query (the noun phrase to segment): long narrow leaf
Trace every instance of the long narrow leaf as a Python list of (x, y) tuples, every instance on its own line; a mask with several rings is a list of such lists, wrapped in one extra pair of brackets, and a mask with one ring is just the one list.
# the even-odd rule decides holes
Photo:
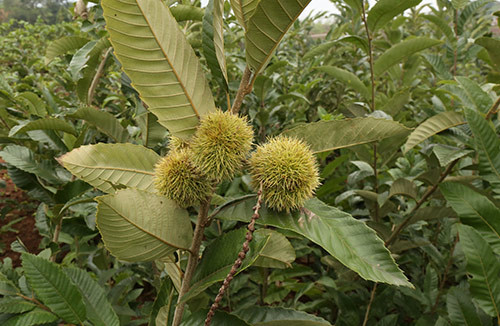
[(401, 137), (405, 137), (410, 133), (410, 129), (394, 121), (369, 117), (363, 118), (327, 121), (323, 121), (299, 125), (284, 132), (285, 135), (297, 137), (309, 144), (314, 152), (323, 152), (340, 148), (344, 148), (397, 136)]
[(248, 22), (248, 29), (246, 33), (246, 54), (247, 62), (252, 69), (255, 75), (259, 74), (265, 67), (271, 58), (278, 45), (285, 34), (311, 0), (260, 0), (256, 9)]
[(162, 1), (150, 0), (103, 0), (102, 4), (111, 42), (124, 70), (132, 81), (132, 85), (137, 89), (141, 97), (153, 113), (158, 116), (158, 121), (168, 129), (175, 136), (186, 138), (193, 134), (201, 118), (211, 111), (215, 110), (214, 101), (202, 68), (194, 52), (170, 11)]

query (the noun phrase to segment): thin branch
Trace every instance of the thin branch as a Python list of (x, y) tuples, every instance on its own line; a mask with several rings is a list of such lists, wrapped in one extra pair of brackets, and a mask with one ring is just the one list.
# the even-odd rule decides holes
[(25, 300), (32, 302), (38, 306), (40, 308), (49, 312), (52, 312), (49, 308), (35, 298), (33, 297), (28, 297), (20, 293), (17, 293), (15, 294)]
[(186, 302), (182, 301), (183, 297), (189, 290), (191, 281), (198, 263), (200, 247), (202, 242), (209, 208), (210, 206), (210, 199), (207, 199), (205, 202), (201, 203), (197, 221), (189, 254), (188, 262), (182, 283), (182, 285), (179, 293), (177, 305), (174, 314), (174, 318), (171, 326), (179, 326), (181, 322)]
[(106, 52), (100, 64), (89, 88), (88, 93), (87, 101), (88, 105), (91, 105), (93, 100), (94, 94), (98, 84), (101, 76), (102, 76), (107, 59), (112, 50), (111, 46)]
[(492, 116), (492, 115), (496, 114), (499, 110), (500, 106), (500, 96), (492, 106), (488, 112), (486, 116), (486, 119), (489, 120)]
[(415, 207), (411, 211), (405, 220), (400, 224), (397, 227), (391, 235), (385, 242), (385, 245), (388, 246), (394, 242), (399, 234), (409, 223), (413, 217), (415, 213), (425, 202), (437, 189), (439, 185), (448, 175), (452, 170), (455, 165), (457, 164), (460, 159), (457, 159), (451, 163), (441, 175), (437, 183), (433, 185), (433, 187), (427, 190), (422, 197), (417, 203)]
[(247, 228), (246, 239), (239, 254), (230, 271), (223, 282), (215, 299), (207, 315), (205, 322), (205, 326), (210, 326), (214, 315), (219, 306), (224, 294), (228, 288), (234, 276), (244, 260), (249, 249), (249, 245), (253, 238), (253, 233), (255, 230), (255, 223), (259, 216), (259, 210), (261, 206), (262, 202), (262, 183), (256, 196), (258, 196), (256, 205), (254, 207), (254, 213), (249, 224)]
[(247, 66), (244, 71), (240, 85), (236, 95), (235, 99), (231, 108), (231, 112), (234, 114), (238, 114), (238, 113), (243, 102), (244, 97), (252, 91), (252, 86), (250, 83), (251, 72), (249, 67)]
[(377, 287), (378, 283), (375, 283), (372, 289), (369, 303), (368, 304), (364, 319), (362, 326), (366, 326), (369, 319), (369, 316), (372, 304), (374, 300), (375, 294)]
[(362, 10), (362, 19), (364, 24), (367, 37), (368, 41), (369, 51), (369, 59), (371, 78), (371, 103), (370, 107), (372, 112), (376, 111), (375, 98), (375, 85), (374, 66), (373, 49), (372, 36), (370, 33), (367, 22), (366, 15), (365, 5), (363, 1)]

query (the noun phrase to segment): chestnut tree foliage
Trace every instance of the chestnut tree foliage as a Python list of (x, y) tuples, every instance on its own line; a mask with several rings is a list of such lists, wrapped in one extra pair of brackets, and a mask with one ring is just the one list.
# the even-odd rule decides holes
[(79, 0), (76, 13), (86, 13), (72, 23), (49, 25), (11, 22), (0, 25), (1, 56), (0, 69), (0, 155), (11, 179), (37, 203), (36, 230), (43, 238), (38, 252), (29, 253), (20, 239), (10, 245), (22, 254), (22, 265), (16, 268), (8, 257), (0, 265), (0, 324), (5, 325), (226, 325), (497, 325), (500, 321), (500, 55), (500, 2), (492, 0), (437, 0), (433, 7), (420, 0), (377, 0), (373, 5), (363, 0), (332, 0), (339, 12), (297, 19), (312, 0), (211, 0), (203, 7), (198, 0), (103, 0), (87, 8)]

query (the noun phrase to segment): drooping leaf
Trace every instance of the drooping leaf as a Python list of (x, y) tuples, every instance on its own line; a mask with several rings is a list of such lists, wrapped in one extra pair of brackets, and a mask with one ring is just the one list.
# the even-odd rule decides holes
[(248, 21), (255, 11), (260, 0), (230, 0), (231, 6), (236, 17), (241, 26), (246, 30), (248, 29)]
[(307, 5), (312, 0), (290, 0), (285, 2), (282, 0), (260, 0), (255, 11), (248, 21), (248, 29), (245, 35), (246, 41), (246, 57), (247, 63), (252, 69), (254, 74), (257, 75), (263, 70), (271, 58), (278, 45), (283, 37)]
[(411, 93), (408, 91), (402, 91), (393, 95), (380, 109), (382, 111), (388, 114), (393, 117), (397, 115), (411, 99)]
[(204, 15), (204, 11), (202, 8), (190, 5), (180, 4), (177, 5), (169, 8), (173, 16), (176, 20), (178, 22), (190, 20), (197, 21), (202, 21)]
[(157, 115), (159, 123), (165, 126), (173, 135), (183, 138), (188, 138), (193, 134), (201, 117), (214, 110), (215, 106), (212, 94), (205, 79), (203, 70), (194, 52), (170, 11), (161, 1), (141, 0), (131, 1), (103, 0), (102, 4), (111, 42), (117, 57), (121, 63), (123, 68), (151, 112)]
[(88, 320), (95, 326), (118, 326), (120, 325), (118, 317), (112, 307), (106, 296), (104, 289), (93, 279), (89, 275), (87, 272), (81, 269), (73, 267), (66, 267), (64, 271), (81, 292), (86, 306)]
[(12, 317), (2, 324), (4, 326), (31, 326), (42, 325), (54, 322), (59, 318), (56, 315), (48, 311), (44, 310), (40, 308), (35, 308), (35, 309), (25, 313)]
[(177, 249), (187, 250), (190, 246), (192, 235), (192, 230), (187, 211), (178, 207), (175, 203), (165, 197), (134, 189), (124, 189), (113, 194), (97, 197), (98, 207), (96, 218), (96, 222), (106, 247), (113, 255), (122, 260), (135, 262), (146, 261), (151, 261), (165, 257), (172, 253)]
[(203, 52), (213, 76), (217, 80), (224, 90), (228, 91), (228, 81), (225, 55), (224, 50), (224, 31), (223, 26), (224, 0), (210, 0), (206, 8), (205, 15), (203, 19), (202, 32), (202, 36)]
[(411, 149), (425, 140), (438, 133), (448, 129), (454, 127), (461, 125), (465, 123), (465, 121), (462, 114), (452, 111), (446, 111), (438, 114), (428, 119), (421, 124), (411, 133), (406, 142), (404, 146), (404, 153), (406, 153)]
[(110, 193), (115, 192), (115, 187), (120, 186), (134, 187), (141, 190), (154, 191), (153, 183), (154, 167), (160, 157), (153, 151), (142, 146), (130, 144), (105, 144), (102, 143), (94, 145), (88, 145), (80, 147), (58, 158), (59, 162), (74, 175), (95, 187), (105, 192)]
[(270, 268), (284, 268), (291, 267), (291, 263), (296, 260), (295, 251), (293, 247), (286, 237), (280, 233), (272, 230), (264, 229), (258, 232), (263, 232), (263, 235), (268, 235), (269, 239), (265, 246), (259, 254), (259, 256), (253, 265), (256, 266)]
[(379, 0), (368, 13), (367, 22), (369, 29), (374, 32), (381, 28), (390, 21), (396, 16), (403, 13), (405, 10), (418, 5), (423, 0), (408, 0), (404, 1), (394, 0)]
[(452, 162), (457, 159), (465, 156), (474, 151), (471, 150), (466, 150), (445, 145), (439, 144), (433, 147), (433, 152), (436, 156), (439, 162), (441, 167), (445, 167)]
[(499, 190), (500, 184), (500, 141), (494, 129), (490, 125), (485, 118), (484, 118), (478, 113), (470, 109), (465, 108), (465, 116), (474, 136), (477, 150), (479, 154), (479, 168), (480, 174), (483, 178), (492, 183), (495, 188)]
[(422, 56), (432, 67), (439, 78), (448, 80), (453, 78), (451, 73), (450, 72), (450, 67), (447, 66), (440, 55), (434, 54), (423, 54)]
[(38, 95), (32, 92), (23, 92), (16, 97), (16, 100), (26, 105), (30, 114), (35, 115), (41, 117), (45, 117), (47, 114), (47, 110), (45, 104), (40, 98)]
[(324, 72), (333, 77), (337, 79), (344, 84), (344, 85), (353, 89), (360, 93), (365, 99), (369, 99), (371, 97), (371, 93), (369, 89), (356, 75), (349, 71), (332, 66), (323, 66), (315, 68), (318, 70)]
[(291, 326), (295, 325), (306, 326), (331, 326), (331, 324), (322, 318), (304, 312), (286, 308), (276, 307), (253, 306), (248, 308), (238, 310), (234, 312), (235, 315), (244, 320), (250, 325), (259, 326)]
[(475, 302), (490, 316), (500, 318), (500, 279), (498, 276), (500, 272), (500, 263), (489, 245), (474, 228), (464, 225), (459, 225), (460, 243), (465, 255), (467, 262), (467, 271), (471, 278), (469, 278), (470, 291)]
[(390, 120), (368, 117), (364, 118), (360, 118), (340, 120), (324, 121), (317, 122), (299, 125), (284, 132), (285, 135), (296, 137), (303, 140), (310, 145), (312, 150), (317, 153), (340, 148), (344, 148), (380, 140), (391, 137), (406, 137), (410, 132), (410, 130), (397, 122)]
[(90, 58), (90, 54), (96, 45), (98, 41), (90, 41), (78, 50), (76, 52), (73, 56), (71, 61), (68, 67), (68, 70), (71, 74), (74, 81), (77, 81), (82, 78), (81, 71), (87, 67), (87, 63)]
[(9, 299), (3, 298), (0, 302), (0, 312), (5, 313), (13, 314), (14, 313), (21, 313), (26, 312), (32, 310), (37, 307), (37, 305), (31, 302), (27, 301), (23, 299), (16, 299), (18, 298)]
[(454, 326), (480, 326), (482, 325), (472, 301), (469, 293), (464, 293), (465, 291), (461, 289), (455, 287), (448, 291), (446, 298), (446, 303), (447, 307), (448, 315)]
[(49, 63), (56, 57), (65, 54), (70, 51), (79, 49), (90, 41), (86, 38), (75, 36), (67, 36), (56, 40), (50, 43), (47, 47), (45, 55), (45, 64)]
[(493, 234), (500, 240), (500, 209), (486, 197), (476, 192), (470, 188), (460, 183), (445, 182), (439, 186), (442, 193), (445, 197), (447, 201), (459, 216), (462, 222), (473, 227), (477, 230), (490, 232)]
[(417, 199), (418, 195), (418, 190), (416, 185), (411, 181), (407, 179), (401, 178), (396, 180), (395, 180), (391, 186), (389, 194), (389, 198), (395, 195), (401, 195), (409, 197), (415, 200)]
[[(412, 287), (396, 264), (381, 240), (372, 229), (350, 215), (335, 208), (328, 206), (317, 199), (312, 199), (306, 202), (304, 209), (291, 214), (281, 213), (261, 208), (258, 223), (268, 225), (298, 233), (320, 246), (346, 266), (356, 272), (365, 279), (395, 285)], [(248, 222), (252, 214), (252, 201), (245, 201), (239, 204), (229, 207), (218, 214), (218, 218)]]
[[(221, 236), (208, 245), (204, 252), (202, 257), (193, 277), (191, 287), (188, 293), (183, 297), (182, 301), (186, 301), (200, 293), (211, 285), (224, 280), (238, 256), (239, 253), (245, 240), (246, 228), (241, 228), (226, 233)], [(266, 233), (265, 229), (255, 230), (254, 238), (250, 244), (250, 249), (237, 272), (237, 274), (243, 271), (252, 265), (259, 257), (264, 250), (273, 234)]]
[(13, 166), (23, 171), (34, 174), (38, 176), (51, 182), (58, 183), (60, 182), (58, 177), (55, 175), (53, 167), (46, 161), (39, 161), (35, 160), (35, 154), (28, 148), (23, 146), (17, 145), (7, 145), (4, 149), (0, 151), (0, 157), (2, 157), (4, 161)]
[(428, 48), (442, 43), (441, 41), (425, 37), (417, 37), (413, 38), (407, 39), (393, 46), (382, 54), (374, 63), (374, 75), (379, 76), (391, 67), (396, 64), (416, 53)]
[(474, 42), (477, 44), (483, 47), (487, 50), (488, 53), (490, 58), (497, 70), (500, 70), (500, 56), (498, 56), (498, 53), (500, 53), (500, 40), (489, 37), (480, 37)]
[(475, 82), (468, 78), (464, 77), (457, 77), (455, 78), (465, 91), (469, 97), (471, 102), (474, 104), (478, 112), (481, 112), (486, 114), (492, 105), (493, 101), (491, 97)]
[[(488, 3), (494, 1), (492, 0), (478, 0), (476, 1), (471, 1), (461, 12), (457, 20), (457, 34), (462, 36), (464, 28), (468, 20), (473, 16), (476, 11)], [(457, 0), (460, 1), (462, 0)]]
[(422, 15), (422, 17), (428, 20), (439, 28), (439, 30), (443, 33), (446, 38), (448, 42), (452, 43), (455, 42), (455, 35), (452, 29), (449, 24), (450, 23), (446, 21), (442, 18), (435, 15), (429, 15), (431, 14), (427, 15)]
[(50, 262), (44, 258), (38, 257), (28, 253), (22, 253), (22, 262), (26, 277), (39, 299), (56, 314), (69, 323), (78, 324), (82, 324), (86, 319), (86, 311), (82, 296), (79, 290), (55, 263)]
[(79, 109), (74, 113), (70, 115), (70, 117), (83, 120), (95, 127), (101, 132), (107, 135), (113, 139), (117, 142), (126, 142), (129, 136), (127, 131), (113, 115), (105, 111), (99, 110), (89, 107), (84, 107)]
[(75, 128), (69, 123), (61, 119), (49, 117), (31, 121), (27, 121), (12, 128), (9, 133), (9, 138), (17, 134), (22, 133), (33, 130), (50, 130), (66, 132), (75, 136), (77, 135)]

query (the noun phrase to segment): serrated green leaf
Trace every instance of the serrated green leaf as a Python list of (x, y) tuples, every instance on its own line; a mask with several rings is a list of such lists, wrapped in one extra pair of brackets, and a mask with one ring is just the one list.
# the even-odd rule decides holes
[(105, 246), (113, 255), (122, 260), (137, 262), (142, 261), (151, 261), (165, 257), (172, 253), (177, 249), (187, 250), (190, 246), (192, 237), (192, 228), (187, 211), (178, 207), (175, 203), (165, 197), (134, 189), (124, 189), (113, 194), (97, 197), (98, 205), (96, 219), (97, 226), (102, 236)]
[(56, 118), (49, 117), (31, 121), (26, 121), (12, 128), (9, 133), (9, 138), (17, 134), (26, 132), (34, 130), (47, 130), (60, 131), (65, 132), (77, 136), (77, 133), (74, 127), (69, 123), (63, 120)]
[(500, 71), (500, 56), (497, 54), (500, 53), (500, 40), (489, 37), (480, 37), (474, 42), (477, 44), (483, 47), (487, 50), (488, 54), (496, 69)]
[(86, 307), (88, 320), (95, 326), (118, 326), (120, 325), (118, 317), (106, 297), (106, 294), (104, 290), (95, 280), (91, 278), (87, 272), (81, 269), (73, 267), (64, 268), (64, 271), (72, 281), (81, 291)]
[(368, 53), (368, 43), (365, 39), (355, 35), (350, 35), (343, 37), (333, 41), (323, 43), (315, 47), (310, 50), (303, 56), (303, 60), (309, 60), (317, 56), (325, 53), (339, 43), (344, 42), (352, 43), (363, 50), (365, 54)]
[(20, 292), (16, 285), (3, 274), (0, 271), (0, 294), (6, 296), (15, 295), (15, 294)]
[(492, 184), (494, 188), (500, 191), (500, 141), (495, 130), (491, 126), (486, 119), (482, 117), (479, 113), (465, 107), (465, 116), (475, 139), (476, 149), (479, 154), (479, 171), (481, 176)]
[(153, 183), (154, 167), (160, 156), (153, 151), (142, 146), (130, 144), (105, 144), (102, 143), (94, 145), (88, 145), (80, 147), (58, 158), (59, 162), (74, 175), (95, 187), (105, 192), (110, 193), (114, 192), (116, 187), (123, 186), (136, 188), (141, 190), (154, 191)]
[(259, 74), (265, 67), (271, 58), (278, 45), (288, 30), (311, 0), (288, 0), (286, 3), (281, 0), (260, 0), (255, 11), (248, 21), (248, 29), (245, 35), (246, 43), (246, 59), (255, 76)]
[[(205, 250), (193, 277), (191, 286), (189, 291), (181, 300), (186, 301), (200, 293), (211, 285), (224, 280), (238, 256), (239, 253), (245, 240), (246, 228), (240, 228), (226, 233), (219, 237), (209, 244)], [(250, 249), (237, 272), (237, 275), (252, 265), (263, 251), (272, 235), (261, 229), (254, 232), (254, 238), (250, 244)]]
[(59, 318), (52, 313), (48, 311), (38, 308), (23, 314), (17, 315), (9, 319), (1, 325), (6, 326), (31, 326), (42, 325), (54, 322)]
[(0, 302), (0, 312), (3, 313), (13, 314), (14, 313), (23, 313), (32, 310), (37, 307), (37, 305), (31, 302), (22, 299), (12, 298), (3, 298)]
[(23, 92), (16, 97), (16, 100), (22, 103), (27, 106), (28, 110), (29, 113), (40, 117), (45, 117), (47, 114), (47, 110), (45, 104), (40, 98), (38, 95), (32, 92)]
[(490, 232), (493, 234), (500, 240), (500, 209), (486, 197), (476, 192), (470, 188), (460, 183), (445, 182), (440, 185), (439, 188), (452, 208), (456, 211), (462, 222), (473, 227), (477, 230)]
[[(476, 0), (478, 1), (473, 1), (468, 4), (461, 12), (457, 20), (457, 33), (458, 35), (462, 35), (466, 24), (469, 19), (473, 16), (476, 11), (488, 3), (493, 2), (493, 0)], [(461, 0), (453, 0), (456, 1), (463, 1)]]
[(169, 321), (173, 316), (177, 295), (175, 295), (175, 290), (170, 279), (167, 278), (162, 281), (160, 288), (154, 301), (150, 315), (149, 322), (148, 326), (157, 326), (170, 325)]
[(204, 72), (194, 52), (170, 11), (161, 1), (149, 0), (124, 1), (112, 0), (104, 0), (101, 4), (103, 8), (107, 26), (116, 56), (122, 64), (122, 68), (132, 81), (132, 85), (136, 88), (144, 102), (148, 105), (150, 111), (156, 115), (160, 124), (164, 125), (173, 135), (183, 138), (188, 138), (193, 134), (200, 119), (208, 113), (215, 110), (215, 105), (212, 94), (205, 79)]
[(287, 308), (277, 307), (273, 307), (253, 306), (245, 309), (235, 311), (234, 314), (244, 320), (249, 324), (255, 326), (331, 326), (331, 324), (322, 318), (300, 311)]
[(84, 107), (79, 109), (68, 117), (84, 120), (95, 127), (101, 132), (107, 135), (117, 142), (126, 142), (129, 136), (127, 131), (113, 115), (105, 111), (100, 110), (89, 107)]
[(262, 250), (259, 254), (259, 256), (253, 264), (255, 266), (270, 268), (284, 268), (291, 267), (291, 263), (295, 260), (296, 257), (294, 248), (285, 236), (278, 232), (272, 230), (264, 229), (261, 232), (269, 237), (268, 241)]
[(56, 57), (65, 54), (70, 51), (79, 49), (90, 41), (86, 38), (75, 36), (67, 36), (51, 42), (47, 47), (45, 55), (45, 64), (49, 63)]
[(500, 263), (489, 245), (474, 228), (464, 225), (459, 225), (460, 243), (465, 255), (467, 262), (467, 271), (471, 278), (469, 278), (470, 291), (476, 303), (490, 316), (500, 318), (500, 279), (498, 276), (500, 272)]
[(470, 294), (461, 289), (455, 287), (448, 291), (446, 299), (446, 303), (447, 307), (448, 315), (451, 321), (454, 326), (481, 326), (482, 324), (477, 314), (476, 310), (470, 297)]
[[(350, 215), (335, 208), (327, 205), (314, 198), (306, 202), (304, 209), (290, 214), (274, 212), (261, 207), (258, 223), (268, 225), (298, 233), (320, 246), (346, 266), (356, 272), (364, 279), (401, 286), (413, 287), (407, 280), (384, 245), (382, 240), (377, 236), (375, 232), (364, 223), (355, 219)], [(229, 207), (218, 214), (218, 218), (248, 222), (252, 214), (252, 201), (245, 201), (239, 204)]]
[(384, 26), (396, 16), (403, 13), (405, 10), (418, 5), (423, 0), (408, 0), (404, 1), (396, 0), (379, 0), (368, 13), (367, 24), (369, 28), (372, 32), (376, 32), (376, 31)]
[(411, 133), (406, 142), (404, 146), (404, 153), (406, 153), (411, 149), (425, 140), (438, 133), (453, 127), (455, 127), (466, 123), (461, 113), (450, 111), (440, 113), (428, 119), (421, 124)]
[(379, 76), (391, 67), (396, 64), (400, 62), (404, 59), (409, 57), (423, 50), (442, 43), (441, 41), (425, 37), (417, 37), (413, 38), (407, 39), (393, 46), (382, 54), (374, 63), (374, 75)]
[(446, 66), (440, 55), (434, 54), (424, 54), (422, 55), (425, 59), (432, 67), (439, 78), (448, 80), (453, 78), (451, 73), (450, 72), (450, 68)]
[(416, 185), (411, 181), (407, 179), (401, 178), (396, 180), (395, 180), (391, 186), (389, 194), (389, 198), (396, 195), (401, 195), (409, 197), (415, 200), (417, 199), (418, 195), (418, 190)]
[(422, 15), (422, 17), (428, 20), (439, 28), (439, 30), (443, 33), (446, 38), (448, 42), (452, 43), (456, 41), (455, 39), (455, 35), (452, 29), (449, 24), (450, 23), (446, 21), (442, 18), (434, 15)]
[(42, 178), (55, 183), (60, 183), (59, 178), (55, 175), (53, 166), (52, 166), (46, 161), (39, 161), (35, 160), (35, 154), (28, 148), (23, 146), (17, 145), (7, 145), (4, 149), (0, 151), (0, 157), (2, 157), (4, 161), (13, 166), (23, 171), (34, 174)]
[(470, 100), (475, 106), (478, 112), (487, 113), (493, 103), (492, 99), (487, 92), (483, 91), (481, 87), (475, 82), (468, 78), (464, 77), (457, 77), (455, 78), (465, 91), (470, 99)]
[(217, 80), (224, 90), (228, 91), (228, 81), (225, 55), (224, 50), (224, 23), (223, 19), (224, 7), (224, 0), (210, 0), (206, 8), (205, 15), (203, 19), (202, 32), (202, 38), (203, 52), (213, 76)]
[(73, 56), (71, 61), (67, 69), (71, 73), (72, 77), (75, 82), (82, 78), (81, 71), (87, 67), (87, 63), (90, 58), (90, 54), (93, 50), (97, 43), (97, 41), (90, 41), (79, 49), (76, 52)]
[(365, 99), (371, 99), (371, 93), (369, 89), (356, 75), (349, 71), (332, 66), (321, 66), (314, 69), (324, 72), (333, 77), (337, 79), (345, 85), (345, 86), (353, 89), (360, 93)]
[(323, 121), (299, 125), (284, 132), (284, 135), (296, 137), (303, 140), (310, 145), (312, 150), (317, 153), (348, 147), (380, 140), (394, 136), (405, 137), (412, 131), (397, 122), (390, 120), (367, 117), (365, 118), (360, 118), (340, 120)]
[(438, 144), (432, 148), (433, 152), (436, 156), (439, 162), (441, 167), (445, 167), (452, 162), (473, 152), (472, 150), (466, 150), (445, 145)]
[(236, 17), (241, 26), (246, 30), (248, 29), (248, 21), (255, 11), (260, 0), (230, 0), (231, 6)]
[(470, 0), (451, 0), (451, 3), (454, 9), (460, 10), (464, 8)]
[(86, 319), (86, 311), (82, 296), (78, 289), (62, 271), (59, 266), (42, 258), (33, 255), (28, 253), (22, 253), (22, 263), (25, 273), (27, 279), (40, 300), (56, 314), (69, 323), (82, 324)]

